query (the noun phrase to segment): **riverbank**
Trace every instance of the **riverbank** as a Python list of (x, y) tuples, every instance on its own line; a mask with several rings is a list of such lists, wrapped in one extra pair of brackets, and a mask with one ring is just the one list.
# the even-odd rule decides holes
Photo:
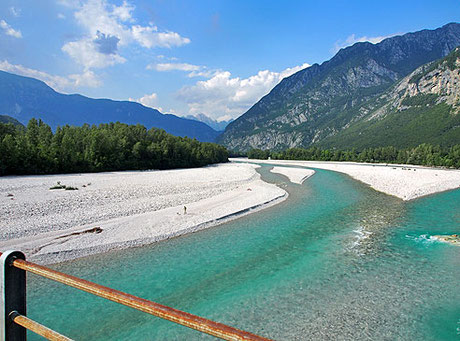
[[(261, 180), (255, 165), (241, 164), (220, 164), (202, 168), (161, 171), (118, 172), (35, 176), (20, 176), (0, 178), (0, 214), (2, 218), (0, 225), (0, 250), (19, 249), (26, 253), (28, 259), (44, 264), (53, 263), (111, 250), (144, 245), (206, 228), (240, 216), (254, 210), (260, 209), (284, 200), (288, 196), (284, 190)], [(58, 185), (77, 188), (79, 190), (50, 189)]]
[(347, 162), (328, 162), (306, 161), (270, 160), (263, 160), (231, 159), (235, 161), (254, 163), (261, 163), (275, 165), (283, 165), (307, 167), (330, 170), (346, 174), (368, 185), (378, 191), (395, 196), (405, 201), (440, 192), (453, 189), (460, 188), (460, 170), (450, 170), (409, 165), (374, 164)]
[[(222, 164), (203, 168), (161, 171), (116, 172), (37, 176), (17, 176), (0, 178), (0, 250), (15, 249), (23, 250), (29, 259), (42, 263), (54, 263), (112, 250), (144, 245), (200, 230), (277, 203), (285, 199), (288, 194), (282, 189), (261, 180), (254, 163), (265, 163), (275, 165), (272, 172), (284, 175), (293, 183), (302, 184), (306, 179), (314, 174), (314, 170), (292, 167), (297, 166), (324, 169), (345, 173), (379, 191), (406, 200), (460, 187), (460, 171), (401, 165), (363, 164), (356, 163), (233, 159), (244, 163)], [(77, 188), (79, 190), (49, 189), (56, 186)]]

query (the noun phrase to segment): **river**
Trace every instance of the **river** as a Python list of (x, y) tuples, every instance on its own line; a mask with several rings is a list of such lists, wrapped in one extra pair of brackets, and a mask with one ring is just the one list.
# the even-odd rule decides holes
[[(265, 165), (259, 170), (264, 180), (280, 185), (289, 192), (289, 198), (282, 203), (210, 229), (144, 247), (106, 253), (52, 266), (56, 269), (123, 291), (277, 340), (460, 340), (460, 248), (434, 241), (430, 235), (460, 233), (460, 190), (449, 191), (408, 202), (375, 191), (343, 174), (318, 169), (303, 185), (292, 184), (283, 176), (269, 173), (270, 166)], [(31, 275), (28, 279), (28, 316), (70, 337), (81, 340), (189, 340), (214, 338), (195, 331)], [(39, 339), (30, 334), (30, 340)]]

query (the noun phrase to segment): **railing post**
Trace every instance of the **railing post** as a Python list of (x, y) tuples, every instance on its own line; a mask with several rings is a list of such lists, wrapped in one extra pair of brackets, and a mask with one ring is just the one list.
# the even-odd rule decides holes
[(1, 293), (0, 302), (0, 319), (1, 327), (0, 341), (26, 341), (26, 329), (14, 323), (10, 315), (13, 311), (17, 311), (20, 314), (26, 316), (26, 272), (13, 266), (12, 263), (15, 259), (21, 259), (25, 260), (25, 255), (19, 251), (5, 251), (0, 258), (0, 289)]

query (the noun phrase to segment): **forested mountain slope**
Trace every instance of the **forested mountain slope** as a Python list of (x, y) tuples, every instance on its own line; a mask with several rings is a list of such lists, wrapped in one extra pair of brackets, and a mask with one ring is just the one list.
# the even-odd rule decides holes
[(445, 147), (460, 144), (460, 48), (457, 48), (445, 58), (422, 66), (400, 81), (378, 98), (362, 106), (358, 110), (361, 114), (345, 129), (319, 143), (323, 146), (332, 147), (339, 145), (343, 148), (361, 148), (389, 145), (397, 147), (413, 147), (423, 143), (428, 143)]
[(229, 125), (219, 141), (232, 150), (247, 150), (251, 148), (273, 149), (279, 150), (291, 147), (305, 147), (322, 141), (335, 135), (354, 122), (363, 115), (362, 108), (364, 104), (379, 97), (394, 84), (422, 65), (446, 56), (456, 47), (460, 45), (460, 24), (452, 23), (435, 30), (424, 30), (386, 39), (377, 44), (359, 43), (341, 50), (330, 60), (320, 65), (315, 64), (284, 79), (270, 92), (240, 117)]

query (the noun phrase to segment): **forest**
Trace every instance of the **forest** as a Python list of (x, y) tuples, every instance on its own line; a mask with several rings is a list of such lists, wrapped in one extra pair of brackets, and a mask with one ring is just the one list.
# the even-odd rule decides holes
[(444, 148), (428, 144), (422, 144), (413, 148), (398, 149), (391, 146), (386, 147), (366, 148), (360, 151), (354, 149), (350, 150), (330, 149), (321, 149), (316, 147), (312, 147), (307, 149), (299, 148), (293, 148), (280, 152), (272, 152), (267, 150), (253, 149), (248, 152), (248, 158), (255, 159), (262, 159), (297, 160), (328, 161), (347, 161), (373, 163), (408, 164), (439, 167), (456, 168), (460, 168), (460, 145), (455, 145), (448, 148)]
[(152, 128), (148, 130), (142, 125), (129, 125), (117, 122), (90, 126), (86, 124), (80, 127), (67, 125), (57, 128), (54, 133), (50, 126), (40, 120), (31, 119), (26, 127), (10, 124), (0, 124), (0, 175), (43, 174), (132, 170), (164, 169), (198, 167), (228, 161), (228, 152), (224, 147), (211, 143), (205, 143), (185, 137), (178, 137), (171, 135), (160, 129)]

